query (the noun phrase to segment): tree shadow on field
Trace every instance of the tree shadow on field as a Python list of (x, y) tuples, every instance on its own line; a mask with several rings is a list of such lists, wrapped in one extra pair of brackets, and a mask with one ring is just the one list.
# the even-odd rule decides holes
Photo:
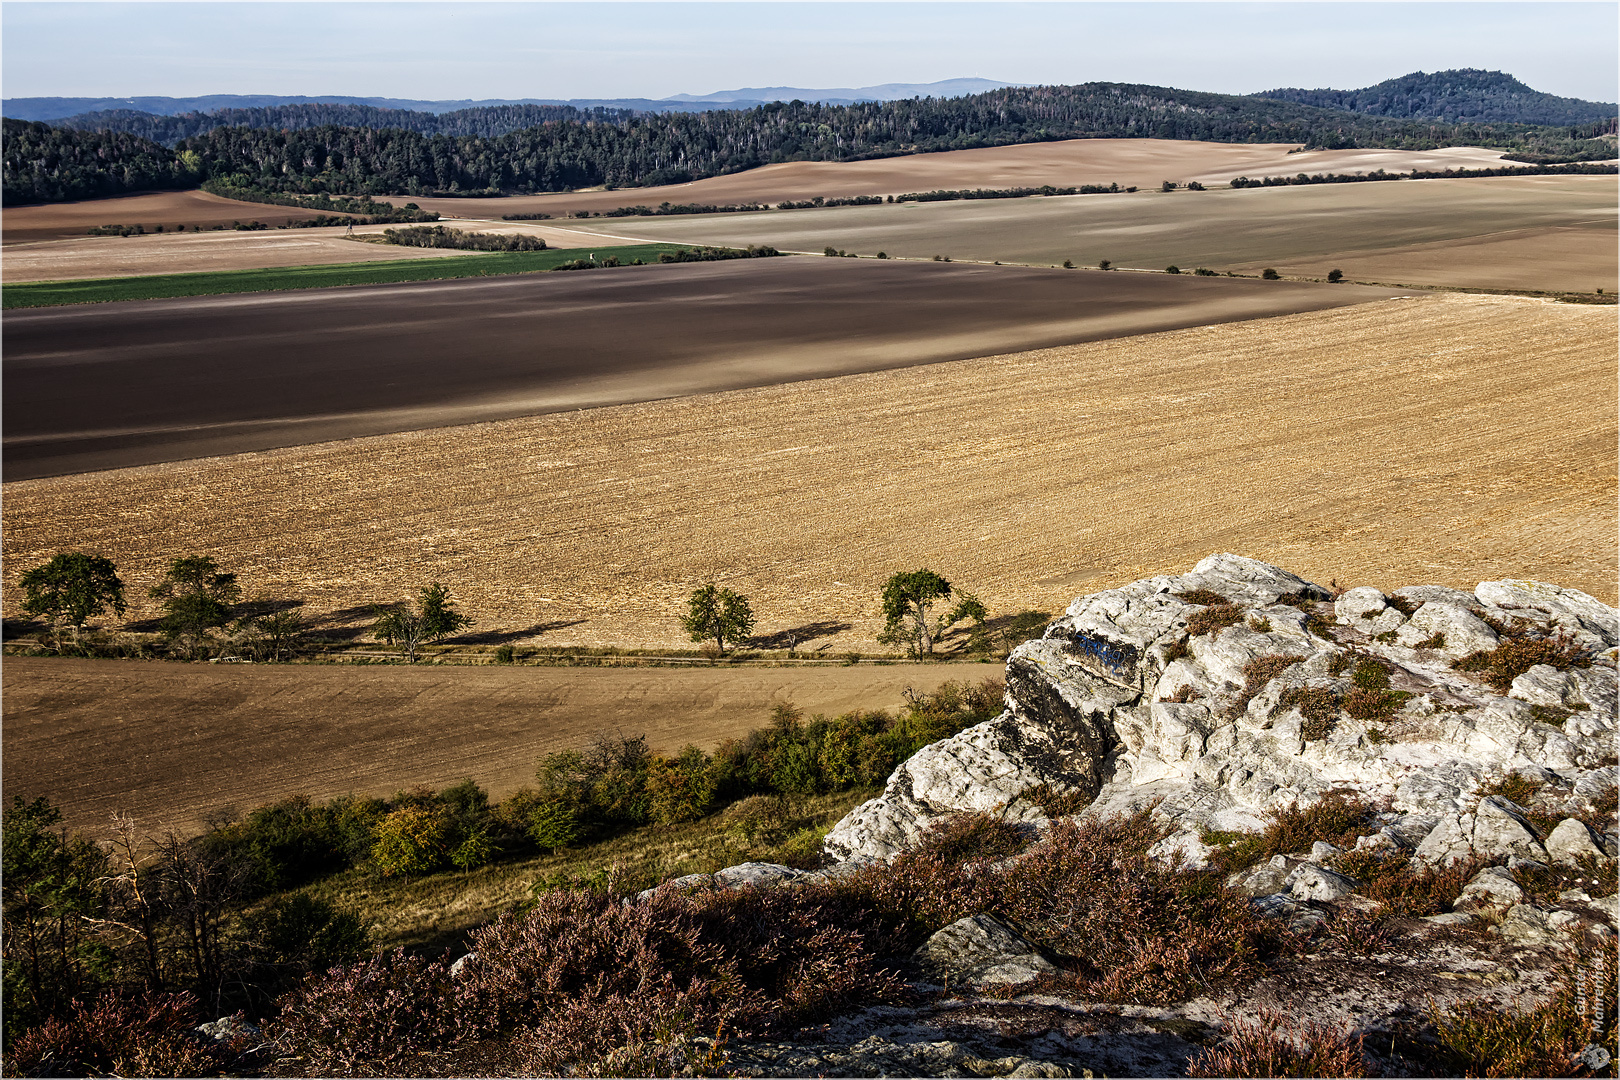
[(377, 619), (379, 608), (387, 609), (398, 602), (358, 605), (332, 611), (310, 622), (308, 631), (331, 641), (354, 641), (369, 634)]
[(977, 625), (958, 626), (941, 637), (937, 643), (943, 649), (956, 653), (990, 652), (1009, 653), (1024, 642), (1039, 636), (1054, 619), (1051, 613), (1034, 610), (1026, 610), (1018, 613), (994, 616)]
[(748, 638), (747, 647), (754, 649), (776, 650), (781, 649), (793, 650), (818, 638), (832, 636), (853, 629), (853, 625), (847, 622), (824, 620), (778, 631), (771, 634)]
[(589, 620), (578, 619), (539, 623), (523, 629), (511, 630), (489, 630), (473, 633), (469, 633), (443, 639), (441, 644), (458, 645), (496, 645), (503, 644), (580, 624)]
[(257, 597), (238, 603), (232, 609), (233, 616), (237, 618), (259, 618), (296, 608), (302, 608), (307, 602), (301, 599), (282, 599), (262, 597)]
[(9, 641), (21, 637), (45, 633), (48, 629), (46, 624), (37, 620), (4, 618), (0, 620), (0, 639)]

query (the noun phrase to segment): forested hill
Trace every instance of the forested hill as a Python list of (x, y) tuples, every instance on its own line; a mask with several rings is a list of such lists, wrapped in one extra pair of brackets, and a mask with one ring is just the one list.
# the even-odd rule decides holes
[(1417, 72), (1357, 90), (1283, 88), (1264, 92), (1255, 96), (1382, 117), (1436, 119), (1451, 122), (1514, 123), (1581, 126), (1607, 123), (1609, 132), (1613, 132), (1617, 105), (1560, 97), (1538, 92), (1504, 72), (1475, 69), (1458, 69), (1432, 73)]
[(796, 102), (729, 111), (556, 119), (500, 133), (503, 123), (523, 123), (522, 106), (466, 110), (467, 115), (490, 112), (486, 134), (430, 134), (400, 126), (220, 127), (182, 139), (172, 149), (125, 132), (90, 132), (5, 120), (4, 201), (8, 204), (90, 197), (143, 188), (187, 186), (208, 179), (274, 191), (385, 194), (554, 191), (605, 184), (627, 187), (672, 183), (794, 160), (841, 161), (916, 153), (1089, 137), (1128, 137), (1239, 142), (1297, 142), (1313, 148), (1368, 147), (1427, 149), (1454, 144), (1498, 147), (1525, 161), (1596, 160), (1614, 156), (1612, 142), (1574, 138), (1570, 129), (1499, 123), (1451, 123), (1372, 116), (1262, 98), (1214, 94), (1129, 84), (1097, 83), (1085, 85), (1003, 89), (960, 98), (922, 98), (841, 106)]
[(488, 106), (438, 113), (352, 104), (308, 103), (266, 107), (234, 108), (160, 115), (129, 109), (85, 113), (54, 121), (51, 126), (88, 131), (108, 130), (130, 134), (168, 146), (222, 127), (243, 127), (259, 129), (300, 130), (326, 126), (405, 130), (426, 135), (494, 137), (558, 121), (623, 121), (635, 114), (632, 110), (529, 104)]

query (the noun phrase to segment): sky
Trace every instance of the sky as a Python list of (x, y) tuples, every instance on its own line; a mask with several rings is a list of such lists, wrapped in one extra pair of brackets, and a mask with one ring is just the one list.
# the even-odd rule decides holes
[(1620, 5), (1613, 3), (1356, 2), (904, 3), (460, 3), (336, 2), (30, 3), (7, 0), (0, 8), (0, 92), (4, 97), (247, 94), (379, 96), (420, 99), (664, 97), (757, 86), (850, 87), (975, 76), (1015, 83), (1135, 82), (1225, 93), (1249, 93), (1283, 86), (1357, 88), (1417, 70), (1471, 67), (1506, 71), (1544, 93), (1612, 102), (1620, 98)]

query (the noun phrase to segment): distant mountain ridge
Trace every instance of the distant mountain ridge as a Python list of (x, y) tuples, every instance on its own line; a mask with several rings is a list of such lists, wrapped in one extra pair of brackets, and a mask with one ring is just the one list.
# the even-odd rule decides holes
[(1263, 92), (1254, 96), (1376, 116), (1407, 119), (1435, 119), (1450, 122), (1496, 122), (1582, 125), (1602, 122), (1616, 116), (1617, 104), (1560, 97), (1536, 91), (1505, 72), (1476, 69), (1455, 69), (1433, 73), (1416, 72), (1356, 90), (1282, 88)]
[(781, 87), (736, 89), (703, 95), (680, 94), (661, 99), (631, 98), (605, 99), (483, 99), (429, 100), (331, 95), (210, 95), (195, 97), (18, 97), (0, 101), (0, 112), (7, 118), (49, 123), (89, 113), (136, 111), (162, 117), (227, 109), (236, 110), (261, 109), (295, 105), (349, 105), (437, 114), (498, 106), (562, 106), (584, 110), (597, 108), (624, 109), (654, 113), (748, 107), (772, 101), (800, 100), (825, 104), (851, 104), (863, 101), (886, 101), (917, 97), (956, 97), (1024, 84), (1010, 83), (978, 78), (960, 78), (928, 83), (892, 83), (869, 87), (824, 89)]

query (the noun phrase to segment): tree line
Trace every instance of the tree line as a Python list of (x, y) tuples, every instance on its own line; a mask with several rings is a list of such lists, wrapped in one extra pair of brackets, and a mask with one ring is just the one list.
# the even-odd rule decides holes
[(1381, 117), (1273, 100), (1127, 84), (1092, 84), (1005, 89), (954, 99), (931, 98), (838, 106), (794, 101), (738, 110), (549, 121), (500, 134), (444, 134), (389, 127), (324, 124), (309, 128), (219, 127), (183, 138), (172, 148), (117, 130), (82, 131), (5, 120), (4, 197), (7, 205), (187, 186), (212, 178), (271, 192), (432, 195), (509, 194), (676, 183), (795, 160), (842, 161), (1076, 138), (1119, 137), (1245, 142), (1297, 142), (1314, 149), (1369, 147), (1422, 150), (1453, 144), (1500, 147), (1531, 161), (1607, 159), (1614, 151), (1607, 140), (1571, 139), (1569, 128), (1490, 122), (1457, 123)]

